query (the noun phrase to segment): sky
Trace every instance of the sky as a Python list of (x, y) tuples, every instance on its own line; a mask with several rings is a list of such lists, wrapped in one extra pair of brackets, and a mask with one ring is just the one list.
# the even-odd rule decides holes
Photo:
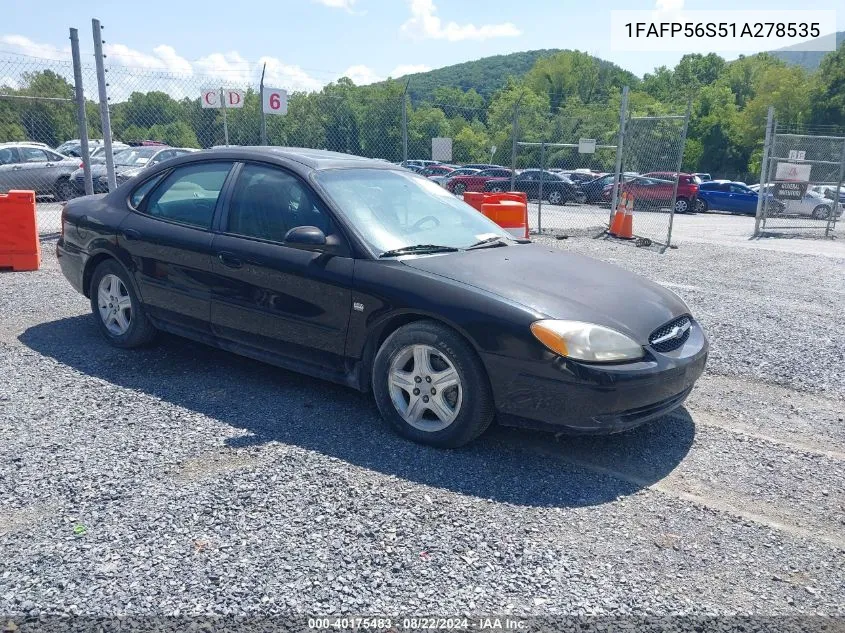
[[(68, 27), (78, 27), (84, 63), (90, 63), (93, 49), (90, 18), (97, 17), (103, 24), (109, 63), (186, 75), (218, 77), (236, 83), (255, 82), (262, 63), (267, 63), (267, 86), (311, 91), (344, 75), (362, 84), (498, 54), (546, 48), (574, 48), (611, 61), (640, 76), (660, 65), (674, 66), (683, 53), (612, 51), (609, 38), (610, 10), (619, 9), (760, 10), (761, 19), (770, 10), (801, 8), (794, 0), (639, 0), (618, 1), (548, 0), (221, 0), (146, 0), (140, 2), (89, 0), (1, 0), (0, 55), (10, 53), (69, 60)], [(829, 0), (812, 0), (812, 9), (836, 9), (840, 3)], [(845, 10), (838, 13), (836, 30), (845, 30)]]

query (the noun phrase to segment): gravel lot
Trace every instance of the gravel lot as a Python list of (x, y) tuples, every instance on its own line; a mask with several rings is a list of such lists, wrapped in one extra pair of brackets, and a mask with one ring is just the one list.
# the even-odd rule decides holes
[(672, 288), (688, 302), (712, 339), (711, 363), (686, 407), (671, 417), (619, 436), (572, 438), (498, 428), (464, 450), (440, 451), (408, 443), (387, 430), (370, 399), (357, 393), (172, 337), (142, 351), (116, 351), (100, 339), (84, 298), (75, 294), (58, 271), (51, 242), (45, 242), (45, 266), (37, 273), (0, 273), (0, 613), (114, 615), (269, 614), (551, 614), (637, 616), (672, 614), (845, 615), (845, 328), (845, 262), (824, 257), (695, 243), (664, 255), (600, 240), (539, 238), (547, 246), (590, 254), (639, 272)]

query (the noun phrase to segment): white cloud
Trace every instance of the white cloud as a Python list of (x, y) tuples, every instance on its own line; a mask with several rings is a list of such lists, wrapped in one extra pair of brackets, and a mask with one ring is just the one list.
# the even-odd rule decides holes
[(265, 86), (276, 87), (282, 87), (290, 90), (309, 91), (319, 90), (326, 82), (310, 76), (308, 73), (298, 66), (285, 64), (278, 59), (273, 57), (262, 57), (259, 61), (259, 67), (266, 62), (267, 66), (265, 76)]
[(334, 8), (343, 9), (351, 13), (354, 6), (357, 0), (311, 0), (327, 7)]
[(390, 73), (389, 76), (394, 78), (412, 74), (426, 72), (432, 69), (430, 66), (423, 64), (405, 64), (396, 66)]
[(682, 10), (684, 6), (684, 0), (656, 0), (656, 9), (659, 11), (673, 12)]
[(365, 85), (375, 83), (383, 80), (383, 78), (372, 69), (364, 65), (352, 65), (342, 75), (352, 80), (355, 85)]
[(11, 34), (0, 36), (0, 43), (4, 48), (14, 53), (53, 60), (71, 60), (71, 51), (69, 45), (63, 48), (59, 48), (52, 45), (37, 43), (24, 36)]
[(436, 15), (437, 9), (432, 0), (411, 0), (410, 5), (412, 17), (399, 27), (401, 32), (416, 39), (442, 39), (453, 42), (467, 40), (482, 40), (500, 37), (516, 37), (522, 33), (514, 24), (510, 23), (489, 24), (478, 26), (471, 24), (460, 25), (454, 22), (443, 23), (441, 19)]

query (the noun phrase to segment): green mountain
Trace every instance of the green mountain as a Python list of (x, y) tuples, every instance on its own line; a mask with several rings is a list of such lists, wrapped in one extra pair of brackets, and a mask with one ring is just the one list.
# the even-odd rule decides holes
[[(799, 51), (791, 50), (795, 46), (771, 51), (771, 55), (791, 65), (797, 65), (811, 71), (815, 70), (820, 64), (827, 52), (823, 51)], [(845, 40), (845, 31), (836, 32), (836, 47), (839, 48)]]
[[(394, 79), (404, 82), (410, 79), (408, 92), (413, 102), (432, 101), (435, 89), (439, 87), (457, 87), (463, 90), (474, 89), (486, 99), (502, 87), (508, 76), (521, 77), (527, 73), (539, 59), (551, 56), (564, 51), (561, 49), (541, 49), (487, 57), (472, 61), (452, 65), (421, 73), (417, 73)], [(610, 62), (598, 59), (602, 68), (615, 69), (623, 73), (627, 72)], [(629, 72), (632, 84), (638, 79)]]

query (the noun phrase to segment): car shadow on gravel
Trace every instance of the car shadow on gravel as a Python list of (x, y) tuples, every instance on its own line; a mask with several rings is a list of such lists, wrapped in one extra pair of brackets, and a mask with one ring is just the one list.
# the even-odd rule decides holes
[[(112, 348), (101, 338), (91, 315), (56, 320), (29, 328), (18, 337), (24, 345), (82, 373), (151, 396), (220, 421), (240, 432), (223, 442), (234, 452), (260, 449), (273, 442), (294, 445), (405, 480), (486, 499), (525, 506), (584, 506), (606, 503), (634, 493), (668, 475), (688, 453), (695, 434), (695, 424), (686, 410), (629, 432), (611, 436), (567, 437), (495, 426), (479, 440), (459, 450), (440, 450), (414, 444), (395, 435), (381, 419), (371, 398), (348, 388), (307, 377), (173, 336), (164, 335), (150, 348), (129, 351)], [(178, 443), (178, 437), (161, 439)]]

